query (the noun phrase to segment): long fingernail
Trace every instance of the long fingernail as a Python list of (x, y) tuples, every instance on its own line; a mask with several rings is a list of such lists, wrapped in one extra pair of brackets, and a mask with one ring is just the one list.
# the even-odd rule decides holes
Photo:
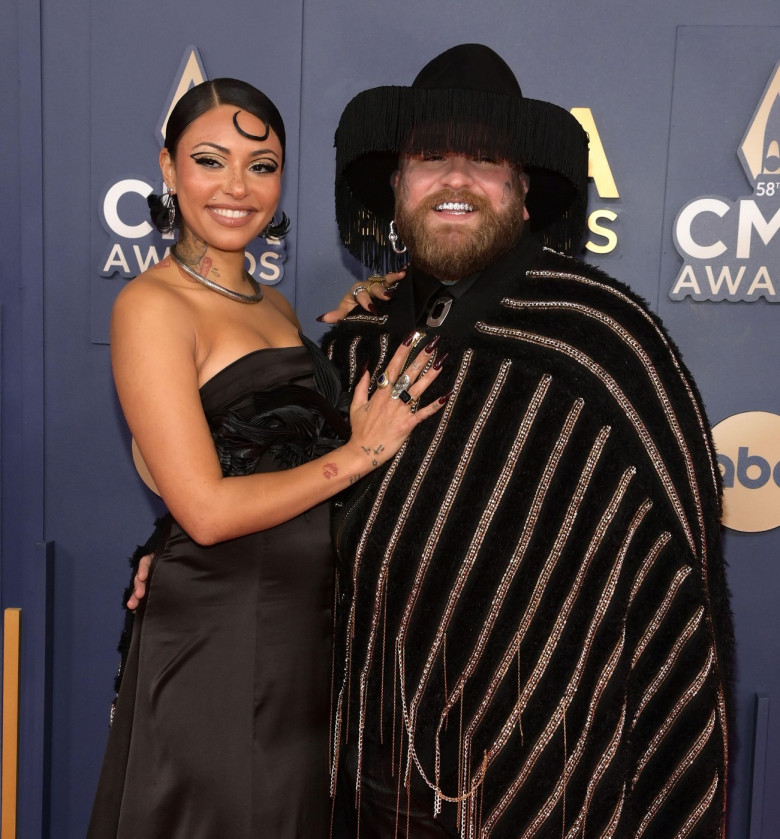
[(439, 355), (436, 360), (432, 366), (432, 370), (440, 370), (444, 363), (444, 362), (448, 356), (448, 352), (443, 352), (445, 353)]
[(416, 333), (414, 331), (410, 333), (409, 334), (406, 339), (402, 342), (403, 346), (407, 346), (405, 347), (411, 346), (412, 342), (413, 339)]
[(377, 314), (377, 310), (375, 305), (373, 303), (369, 303), (368, 307), (369, 311), (373, 314)]
[(324, 322), (325, 313), (321, 315), (316, 318), (317, 323), (318, 322)]
[(442, 396), (437, 400), (439, 404), (445, 404), (449, 399), (453, 392), (451, 389), (449, 392)]
[(428, 343), (425, 347), (424, 351), (429, 354), (433, 352), (434, 348), (438, 345), (440, 339), (440, 335), (435, 335)]

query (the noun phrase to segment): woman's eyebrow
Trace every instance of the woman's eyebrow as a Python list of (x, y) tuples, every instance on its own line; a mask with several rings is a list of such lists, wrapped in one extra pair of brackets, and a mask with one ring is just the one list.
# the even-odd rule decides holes
[[(204, 141), (195, 145), (193, 151), (198, 149), (203, 146), (207, 146), (227, 155), (231, 153), (229, 149), (213, 142)], [(250, 156), (256, 156), (264, 154), (270, 154), (278, 158), (277, 152), (273, 148), (267, 147), (269, 148), (260, 148), (250, 153)]]

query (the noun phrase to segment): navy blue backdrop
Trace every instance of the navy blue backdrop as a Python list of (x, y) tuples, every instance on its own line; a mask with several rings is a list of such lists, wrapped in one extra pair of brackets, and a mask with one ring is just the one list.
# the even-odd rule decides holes
[[(0, 229), (0, 524), (0, 606), (23, 608), (19, 837), (83, 837), (105, 742), (128, 555), (146, 537), (159, 506), (132, 469), (128, 437), (112, 387), (106, 329), (111, 302), (123, 283), (167, 244), (144, 230), (143, 190), (158, 186), (159, 129), (176, 87), (187, 74), (242, 77), (262, 88), (280, 106), (289, 135), (282, 207), (295, 223), (284, 248), (256, 254), (255, 276), (279, 285), (314, 338), (322, 331), (315, 321), (363, 271), (339, 245), (333, 209), (333, 135), (340, 112), (355, 92), (375, 84), (408, 84), (424, 62), (440, 51), (463, 40), (487, 43), (509, 60), (527, 96), (555, 101), (588, 122), (593, 146), (589, 259), (634, 287), (666, 321), (697, 381), (713, 424), (745, 413), (731, 456), (762, 458), (772, 468), (780, 459), (778, 448), (757, 449), (754, 418), (780, 415), (776, 359), (780, 350), (780, 158), (780, 148), (780, 74), (780, 4), (775, 0), (665, 0), (619, 7), (607, 0), (548, 0), (543, 3), (489, 0), (467, 6), (444, 0), (331, 0), (327, 3), (232, 0), (225, 3), (136, 0), (133, 4), (2, 0), (0, 11), (0, 191), (4, 199)], [(780, 466), (767, 481), (746, 466), (737, 471), (733, 492), (769, 510), (760, 529), (747, 530), (736, 515), (726, 540), (737, 635), (737, 698), (730, 823), (734, 839), (778, 836), (780, 771), (780, 565)], [(758, 122), (764, 127), (764, 170), (751, 173), (745, 137)]]

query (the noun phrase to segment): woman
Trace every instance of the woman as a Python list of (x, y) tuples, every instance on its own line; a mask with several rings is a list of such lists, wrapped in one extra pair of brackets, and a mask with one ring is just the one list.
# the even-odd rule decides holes
[(341, 417), (338, 379), (325, 358), (301, 334), (293, 311), (279, 292), (259, 286), (244, 270), (244, 248), (255, 236), (284, 233), (288, 220), (274, 227), (284, 161), (285, 128), (274, 104), (252, 86), (229, 78), (199, 84), (182, 97), (169, 118), (160, 164), (168, 195), (150, 199), (153, 220), (163, 231), (176, 228), (179, 235), (170, 257), (131, 281), (116, 299), (111, 324), (112, 365), (120, 403), (143, 460), (170, 513), (149, 576), (149, 592), (138, 612), (88, 836), (173, 839), (325, 836), (330, 822), (327, 782), (332, 570), (327, 500), (394, 455), (416, 424), (435, 413), (445, 400), (413, 410), (438, 369), (417, 378), (434, 350), (424, 351), (404, 369), (406, 347), (393, 356), (382, 381), (395, 382), (405, 371), (409, 389), (382, 387), (368, 400), (368, 374), (361, 375), (350, 410), (351, 434)]

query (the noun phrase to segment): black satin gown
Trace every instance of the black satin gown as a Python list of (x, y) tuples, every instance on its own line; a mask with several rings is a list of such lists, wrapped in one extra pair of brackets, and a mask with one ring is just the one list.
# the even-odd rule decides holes
[[(207, 547), (195, 543), (170, 516), (165, 539), (152, 564), (147, 596), (137, 614), (87, 839), (223, 839), (327, 837), (330, 820), (328, 738), (330, 700), (333, 569), (327, 502), (274, 528)], [(308, 460), (334, 447), (346, 431), (339, 405), (338, 379), (318, 349), (304, 339), (304, 347), (257, 350), (225, 368), (201, 388), (201, 398), (226, 476), (273, 471)]]

